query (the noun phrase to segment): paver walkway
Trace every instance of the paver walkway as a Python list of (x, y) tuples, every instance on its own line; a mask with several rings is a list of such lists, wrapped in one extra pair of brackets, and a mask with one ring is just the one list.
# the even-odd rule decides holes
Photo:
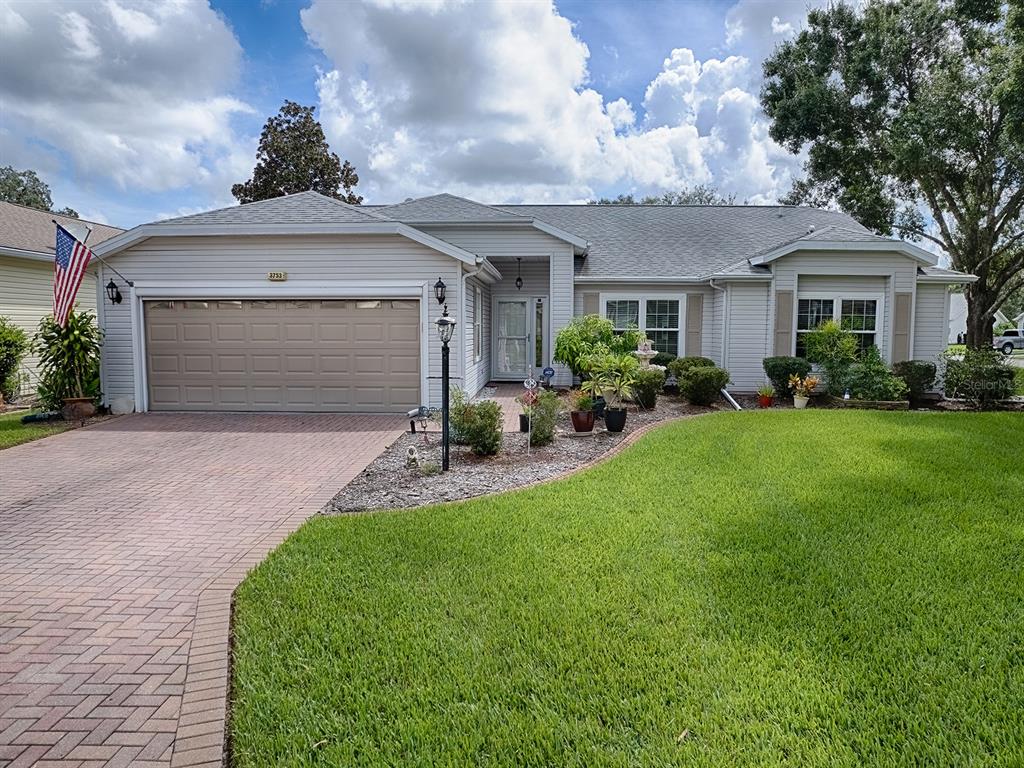
[(0, 766), (220, 766), (227, 687), (228, 622), (231, 592), (253, 565), (377, 456), (404, 429), (404, 419), (384, 416), (207, 414), (133, 415), (0, 451)]

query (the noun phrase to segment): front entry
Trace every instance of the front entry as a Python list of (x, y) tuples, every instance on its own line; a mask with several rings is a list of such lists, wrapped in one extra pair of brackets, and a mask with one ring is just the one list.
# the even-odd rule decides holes
[(548, 298), (539, 296), (518, 297), (495, 297), (493, 310), (495, 347), (492, 378), (499, 380), (521, 380), (534, 375), (548, 364), (548, 348), (546, 308)]

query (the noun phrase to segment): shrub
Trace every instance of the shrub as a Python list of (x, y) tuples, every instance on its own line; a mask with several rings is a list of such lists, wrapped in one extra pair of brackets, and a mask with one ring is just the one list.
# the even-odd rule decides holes
[(580, 390), (573, 390), (569, 395), (570, 406), (573, 411), (589, 411), (593, 409), (594, 405), (594, 398), (589, 394)]
[(653, 409), (656, 405), (657, 396), (663, 389), (666, 377), (664, 372), (659, 368), (640, 368), (635, 375), (635, 381), (633, 385), (633, 396), (638, 405), (646, 409)]
[(697, 367), (715, 367), (715, 363), (708, 358), (696, 356), (684, 357), (677, 358), (669, 363), (667, 367), (670, 373), (678, 380), (682, 379), (690, 368)]
[(871, 345), (865, 353), (862, 360), (850, 366), (846, 374), (846, 382), (852, 397), (859, 400), (878, 401), (893, 401), (907, 399), (908, 385), (902, 378), (892, 373), (882, 359), (877, 347)]
[(539, 393), (536, 403), (532, 406), (531, 419), (530, 446), (534, 447), (543, 446), (549, 444), (553, 441), (555, 425), (560, 409), (560, 403), (557, 394), (549, 389)]
[(937, 366), (929, 361), (911, 360), (899, 362), (893, 365), (892, 372), (906, 383), (910, 401), (920, 401), (927, 392), (931, 389), (935, 382), (937, 373)]
[(1014, 391), (1014, 370), (1007, 364), (999, 351), (991, 348), (968, 349), (964, 353), (962, 359), (944, 358), (943, 387), (947, 397), (965, 399), (981, 408), (991, 407), (996, 401), (1008, 398)]
[(662, 366), (667, 368), (671, 362), (677, 359), (677, 355), (663, 352), (658, 352), (650, 361), (652, 365)]
[(730, 374), (726, 370), (713, 366), (697, 366), (687, 369), (679, 380), (680, 393), (692, 404), (706, 406), (712, 404), (720, 394), (720, 390), (726, 387), (730, 379)]
[(632, 354), (603, 352), (592, 356), (588, 361), (589, 378), (583, 382), (581, 389), (590, 394), (604, 397), (609, 407), (620, 408), (622, 400), (632, 397), (636, 374), (640, 368), (639, 362)]
[(57, 325), (52, 315), (43, 318), (33, 339), (32, 348), (38, 353), (40, 360), (40, 375), (39, 394), (46, 408), (60, 410), (65, 398), (98, 398), (100, 394), (100, 350), (102, 334), (94, 322), (95, 318), (90, 311), (80, 312), (71, 311), (64, 329)]
[(468, 401), (465, 390), (453, 384), (450, 388), (449, 405), (449, 435), (451, 442), (457, 445), (467, 445), (465, 434), (465, 412), (468, 405)]
[(1024, 368), (1017, 368), (1015, 371), (1015, 391), (1017, 395), (1024, 396)]
[(500, 406), (495, 401), (484, 401), (477, 403), (464, 406), (462, 427), (465, 440), (475, 455), (482, 456), (487, 456), (496, 454), (500, 448), (502, 436), (502, 412)]
[(789, 385), (790, 377), (794, 375), (801, 379), (806, 378), (811, 371), (811, 363), (803, 357), (774, 356), (763, 359), (763, 368), (769, 380), (777, 393), (784, 393), (789, 392)]
[(850, 367), (858, 358), (858, 345), (854, 334), (844, 329), (833, 319), (822, 324), (815, 330), (805, 334), (806, 356), (809, 361), (820, 365), (825, 374), (827, 389), (831, 395), (842, 395), (847, 385), (846, 375)]
[(617, 354), (630, 353), (636, 350), (640, 342), (646, 338), (642, 332), (637, 329), (629, 329), (617, 335), (611, 321), (598, 315), (586, 315), (575, 318), (556, 335), (553, 361), (567, 365), (575, 376), (585, 376), (588, 372), (588, 362), (595, 354), (608, 353)]
[(22, 329), (14, 325), (8, 318), (0, 316), (0, 393), (5, 401), (10, 402), (14, 400), (20, 389), (19, 375), (18, 370), (22, 359), (29, 346), (28, 337)]

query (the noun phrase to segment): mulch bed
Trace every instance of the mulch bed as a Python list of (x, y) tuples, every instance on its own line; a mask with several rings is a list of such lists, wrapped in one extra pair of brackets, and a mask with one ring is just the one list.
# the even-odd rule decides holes
[[(527, 436), (522, 433), (504, 433), (500, 452), (494, 457), (477, 457), (465, 446), (450, 446), (450, 472), (440, 474), (441, 452), (439, 432), (433, 430), (426, 435), (405, 433), (324, 507), (324, 515), (383, 509), (397, 509), (451, 501), (514, 489), (559, 476), (590, 463), (611, 451), (637, 429), (681, 417), (733, 410), (725, 402), (709, 407), (692, 406), (675, 397), (661, 396), (654, 410), (642, 411), (631, 405), (624, 432), (620, 433), (605, 432), (599, 419), (591, 436), (575, 437), (567, 412), (559, 417), (554, 443), (527, 451)], [(420, 467), (407, 467), (407, 451), (414, 446), (419, 456)]]

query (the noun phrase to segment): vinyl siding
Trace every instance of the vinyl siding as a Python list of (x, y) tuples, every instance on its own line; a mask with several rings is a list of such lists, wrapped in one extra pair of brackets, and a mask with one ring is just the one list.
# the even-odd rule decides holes
[(935, 284), (923, 284), (917, 286), (917, 297), (914, 318), (912, 353), (915, 360), (937, 362), (940, 355), (945, 349), (947, 344), (949, 321), (949, 293), (947, 285)]
[[(258, 236), (151, 238), (111, 258), (112, 265), (135, 283), (160, 281), (209, 287), (209, 297), (216, 297), (219, 289), (247, 282), (272, 287), (283, 298), (289, 297), (289, 286), (301, 281), (422, 282), (432, 286), (440, 276), (446, 284), (449, 313), (459, 318), (460, 262), (409, 239), (394, 235), (316, 236)], [(135, 396), (131, 304), (127, 297), (121, 305), (105, 307), (104, 320), (107, 336), (103, 352), (105, 397)], [(432, 322), (420, 330), (428, 340), (429, 355), (428, 374), (431, 405), (440, 404), (440, 347)], [(287, 270), (289, 280), (278, 284), (266, 281), (267, 271)], [(452, 382), (461, 385), (460, 360), (452, 359)], [(431, 298), (428, 310), (431, 320), (437, 315), (437, 305)], [(101, 268), (101, 282), (110, 278), (107, 269)], [(457, 345), (453, 358), (460, 353)]]
[[(465, 349), (464, 353), (466, 362), (465, 390), (472, 396), (478, 392), (490, 380), (491, 348), (490, 350), (491, 338), (490, 328), (491, 320), (491, 289), (489, 285), (471, 278), (467, 283), (467, 293)], [(482, 340), (480, 361), (476, 361), (474, 351), (474, 312), (480, 312), (480, 324)], [(479, 288), (481, 300), (478, 307), (475, 302), (474, 288)]]
[(766, 356), (771, 334), (769, 287), (767, 282), (748, 283), (734, 282), (728, 284), (726, 301), (727, 313), (726, 367), (731, 376), (730, 388), (738, 392), (754, 392), (764, 383), (763, 360)]
[[(27, 333), (30, 339), (37, 329), (40, 320), (52, 312), (53, 296), (53, 262), (5, 256), (0, 256), (0, 316), (6, 317)], [(96, 281), (92, 274), (86, 273), (78, 293), (76, 304), (78, 310), (96, 310)], [(37, 356), (29, 354), (23, 359), (20, 370), (24, 381), (22, 396), (29, 396), (34, 393), (38, 381)]]

